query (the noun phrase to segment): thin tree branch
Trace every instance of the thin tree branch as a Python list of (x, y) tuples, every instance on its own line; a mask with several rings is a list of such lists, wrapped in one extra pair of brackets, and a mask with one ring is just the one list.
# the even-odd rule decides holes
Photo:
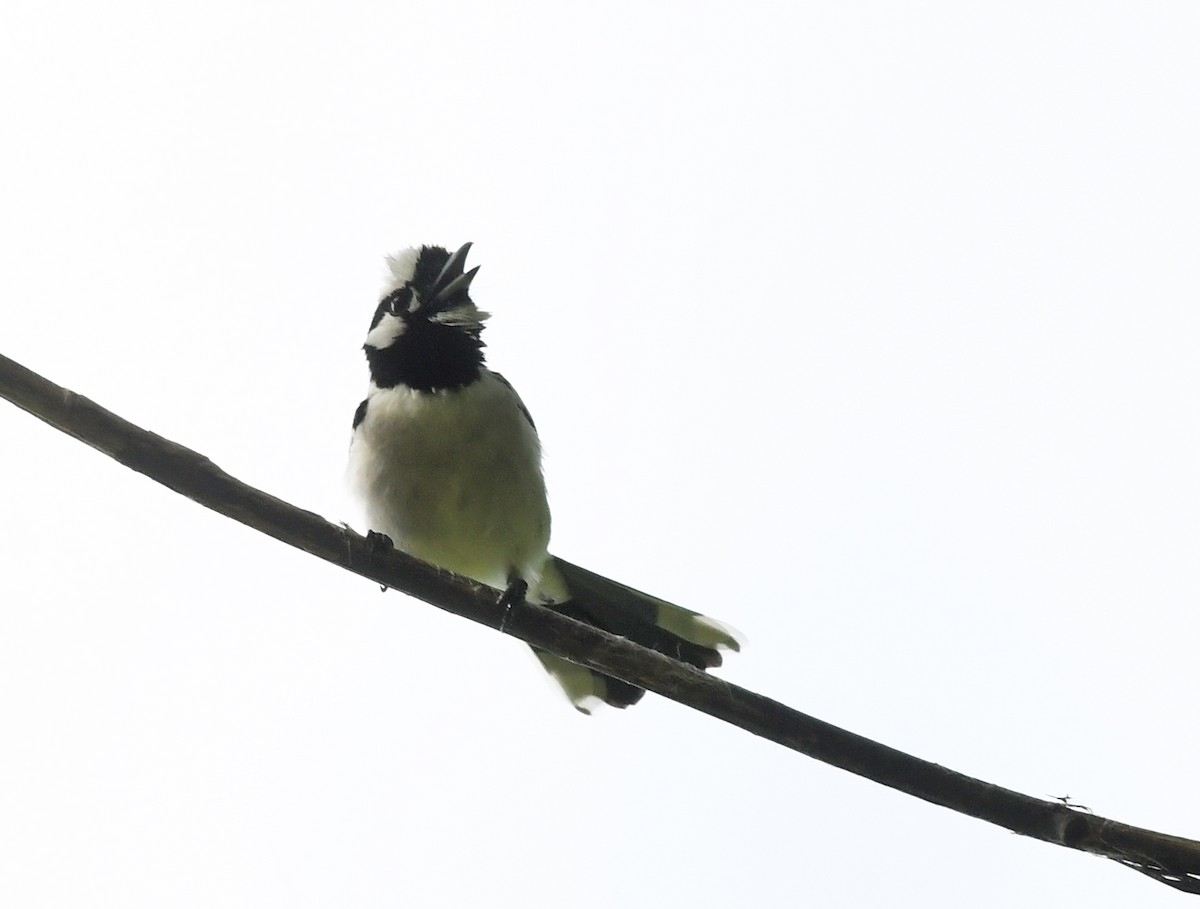
[(234, 479), (201, 454), (129, 423), (86, 398), (58, 386), (0, 354), (0, 395), (47, 423), (196, 502), (331, 563), (583, 665), (617, 677), (814, 758), (914, 796), (1036, 839), (1110, 858), (1185, 892), (1200, 893), (1200, 842), (1136, 827), (1073, 809), (1065, 800), (1045, 801), (975, 779), (856, 735), (636, 644), (540, 606), (524, 603), (501, 605), (497, 591), (392, 550)]

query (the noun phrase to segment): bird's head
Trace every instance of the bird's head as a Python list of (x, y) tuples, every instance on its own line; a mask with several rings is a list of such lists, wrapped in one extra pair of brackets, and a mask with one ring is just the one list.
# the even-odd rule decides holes
[(364, 346), (374, 383), (381, 389), (404, 385), (419, 391), (436, 391), (463, 387), (478, 379), (483, 362), (481, 333), (488, 314), (477, 309), (468, 292), (479, 266), (464, 272), (464, 263), (471, 244), (467, 243), (452, 254), (444, 248), (432, 245), (406, 249), (388, 258), (390, 278), (374, 315)]

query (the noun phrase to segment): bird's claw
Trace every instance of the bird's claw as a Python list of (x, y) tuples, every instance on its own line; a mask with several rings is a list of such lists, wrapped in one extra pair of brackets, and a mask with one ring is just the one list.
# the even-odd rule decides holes
[(501, 594), (497, 602), (498, 606), (504, 610), (499, 629), (503, 633), (513, 606), (524, 601), (529, 586), (527, 582), (519, 578), (510, 581), (509, 586)]
[(383, 533), (377, 532), (373, 530), (369, 530), (365, 537), (370, 547), (372, 556), (377, 555), (382, 552), (390, 551), (394, 549), (394, 544), (390, 537)]
[[(370, 556), (373, 561), (383, 554), (394, 550), (394, 544), (390, 537), (385, 534), (371, 530), (366, 533), (366, 539), (368, 546)], [(386, 592), (389, 588), (385, 585), (380, 585), (381, 592)]]
[(510, 582), (509, 585), (501, 595), (498, 601), (498, 605), (507, 609), (518, 603), (523, 602), (528, 591), (528, 583), (522, 579), (518, 578)]

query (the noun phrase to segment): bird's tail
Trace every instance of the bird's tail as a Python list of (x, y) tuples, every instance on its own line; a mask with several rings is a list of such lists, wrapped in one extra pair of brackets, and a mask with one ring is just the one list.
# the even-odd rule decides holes
[[(714, 620), (599, 575), (553, 556), (547, 572), (554, 568), (560, 576), (568, 595), (555, 597), (550, 607), (564, 614), (635, 642), (702, 669), (709, 669), (722, 665), (721, 650), (739, 651), (742, 641), (736, 632)], [(598, 701), (621, 708), (634, 704), (645, 694), (644, 689), (535, 649), (540, 661), (562, 686), (577, 708), (588, 714)], [(556, 587), (557, 578), (544, 578), (543, 589), (548, 592)]]

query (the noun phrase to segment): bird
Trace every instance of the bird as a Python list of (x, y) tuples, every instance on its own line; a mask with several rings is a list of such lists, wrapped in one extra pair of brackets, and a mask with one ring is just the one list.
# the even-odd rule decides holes
[[(539, 436), (532, 416), (509, 381), (486, 365), (482, 332), (489, 314), (476, 306), (470, 290), (480, 267), (464, 268), (471, 242), (452, 252), (436, 244), (411, 247), (387, 257), (387, 278), (363, 345), (370, 377), (367, 395), (354, 412), (347, 476), (362, 504), (369, 530), (410, 555), (504, 592), (519, 585), (527, 599), (705, 670), (721, 665), (723, 650), (740, 650), (740, 635), (723, 624), (553, 556), (549, 551), (551, 523)], [(535, 654), (579, 712), (589, 714), (603, 703), (621, 709), (637, 703), (645, 693), (641, 688), (534, 647)]]

